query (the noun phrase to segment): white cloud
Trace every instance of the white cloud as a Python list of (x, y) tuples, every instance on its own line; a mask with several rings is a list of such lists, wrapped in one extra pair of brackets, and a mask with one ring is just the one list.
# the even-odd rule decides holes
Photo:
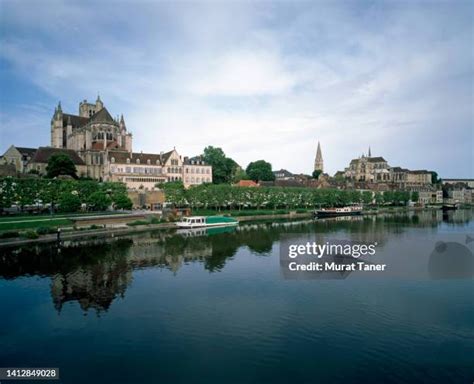
[[(472, 152), (467, 145), (472, 142), (472, 60), (472, 22), (462, 16), (464, 10), (446, 9), (443, 5), (392, 7), (379, 5), (353, 12), (350, 6), (300, 4), (294, 7), (283, 4), (266, 7), (243, 2), (226, 7), (213, 3), (185, 7), (180, 5), (141, 3), (131, 8), (124, 2), (115, 10), (103, 5), (93, 11), (76, 3), (60, 6), (61, 34), (55, 22), (57, 15), (42, 10), (40, 18), (33, 17), (34, 8), (8, 5), (15, 11), (5, 12), (11, 32), (1, 36), (1, 57), (21, 76), (50, 95), (53, 100), (62, 99), (64, 108), (75, 113), (79, 100), (100, 94), (113, 115), (123, 112), (129, 128), (134, 134), (134, 150), (159, 151), (176, 146), (185, 155), (197, 154), (207, 145), (220, 146), (241, 164), (263, 158), (272, 162), (276, 168), (284, 167), (296, 172), (311, 172), (317, 140), (321, 141), (326, 166), (330, 173), (342, 168), (371, 144), (374, 154), (383, 155), (394, 165), (437, 169), (445, 175), (460, 164), (472, 164)], [(41, 128), (48, 136), (50, 112), (38, 111), (33, 121), (43, 121)], [(459, 140), (462, 149), (445, 148), (447, 130)], [(2, 121), (20, 121), (13, 111), (2, 111)], [(445, 151), (445, 158), (431, 156), (433, 151)], [(472, 166), (463, 166), (464, 175), (473, 174)], [(7, 129), (2, 123), (2, 134), (14, 138)], [(77, 21), (78, 13), (87, 25)], [(30, 131), (30, 123), (21, 122)]]

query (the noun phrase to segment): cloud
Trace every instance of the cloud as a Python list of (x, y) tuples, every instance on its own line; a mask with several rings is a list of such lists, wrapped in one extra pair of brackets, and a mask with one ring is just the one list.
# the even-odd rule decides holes
[[(373, 154), (382, 155), (392, 164), (412, 168), (432, 168), (447, 176), (472, 176), (473, 79), (473, 26), (468, 4), (459, 2), (452, 6), (441, 3), (377, 3), (370, 5), (355, 3), (228, 3), (157, 3), (139, 2), (135, 7), (124, 1), (113, 7), (107, 1), (90, 7), (79, 2), (31, 3), (3, 2), (0, 60), (13, 75), (1, 81), (19, 93), (18, 99), (7, 99), (9, 107), (1, 109), (2, 135), (6, 141), (26, 145), (44, 145), (49, 132), (49, 122), (55, 101), (61, 98), (65, 111), (76, 112), (78, 101), (99, 93), (113, 115), (124, 112), (128, 128), (134, 133), (134, 150), (157, 152), (176, 146), (185, 155), (197, 154), (207, 145), (220, 146), (242, 165), (260, 158), (268, 160), (277, 168), (287, 168), (295, 172), (311, 172), (317, 141), (321, 141), (327, 171), (334, 173), (371, 145)], [(25, 135), (20, 139), (8, 126), (13, 121), (27, 132), (45, 131), (43, 136)], [(44, 97), (20, 97), (30, 88), (40, 89), (52, 103), (48, 111)], [(40, 108), (22, 116), (25, 102)], [(29, 85), (16, 89), (16, 76)]]

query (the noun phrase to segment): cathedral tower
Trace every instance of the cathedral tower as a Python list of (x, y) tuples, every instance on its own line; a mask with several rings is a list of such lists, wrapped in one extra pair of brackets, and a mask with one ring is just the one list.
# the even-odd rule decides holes
[(324, 171), (324, 164), (321, 149), (319, 141), (318, 142), (318, 143), (315, 161), (314, 164), (314, 170), (318, 170), (322, 172)]

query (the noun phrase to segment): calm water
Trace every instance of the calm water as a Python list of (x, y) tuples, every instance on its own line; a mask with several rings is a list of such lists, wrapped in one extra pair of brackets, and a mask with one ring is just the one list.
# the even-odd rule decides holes
[[(60, 250), (51, 245), (0, 251), (0, 367), (60, 367), (61, 382), (69, 383), (321, 383), (472, 383), (474, 379), (474, 315), (473, 244), (466, 235), (473, 236), (474, 224), (472, 211), (459, 211), (443, 217), (442, 212), (311, 222), (246, 224), (231, 232), (218, 233), (196, 232), (190, 234), (162, 231), (107, 241), (67, 244)], [(285, 280), (280, 272), (279, 247), (281, 235), (292, 233), (295, 237), (315, 236), (319, 239), (348, 239), (379, 243), (375, 261), (383, 261), (389, 267), (386, 273), (354, 273), (323, 276), (310, 280)]]

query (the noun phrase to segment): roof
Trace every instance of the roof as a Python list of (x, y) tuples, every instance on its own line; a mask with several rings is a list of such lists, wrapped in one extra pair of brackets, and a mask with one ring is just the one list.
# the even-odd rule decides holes
[(15, 147), (21, 154), (25, 156), (29, 156), (32, 157), (37, 150), (36, 148), (20, 147)]
[(200, 154), (199, 156), (189, 157), (191, 158), (185, 157), (184, 156), (184, 161), (183, 161), (185, 165), (206, 165), (208, 164), (204, 161), (202, 156)]
[(68, 121), (70, 120), (73, 128), (78, 128), (83, 126), (87, 124), (89, 120), (89, 118), (70, 114), (63, 113), (63, 125), (64, 127), (68, 125)]
[(85, 165), (84, 161), (82, 160), (74, 150), (68, 149), (57, 148), (49, 147), (39, 147), (30, 162), (35, 163), (47, 163), (52, 155), (59, 154), (64, 154), (68, 156), (72, 160), (75, 165)]
[(409, 173), (416, 174), (424, 174), (431, 173), (430, 171), (424, 170), (413, 170), (409, 171)]
[(371, 157), (367, 158), (368, 162), (386, 162), (386, 160), (382, 157)]
[(257, 187), (258, 185), (255, 181), (251, 180), (240, 180), (239, 182), (235, 184), (236, 186), (243, 187)]
[(285, 169), (279, 169), (281, 170), (274, 171), (272, 172), (276, 175), (277, 174), (281, 174), (285, 175), (282, 177), (290, 177), (295, 175), (293, 174), (287, 170)]
[(474, 181), (474, 179), (470, 178), (442, 178), (443, 182), (453, 182), (457, 181), (466, 182), (470, 182)]
[(123, 164), (127, 164), (127, 159), (130, 159), (130, 163), (136, 163), (137, 159), (139, 159), (140, 164), (147, 164), (149, 159), (150, 164), (156, 165), (160, 165), (164, 164), (165, 160), (165, 155), (144, 153), (132, 153), (125, 151), (121, 151), (117, 150), (115, 151), (108, 151), (108, 156), (109, 162), (113, 157), (115, 163)]
[(70, 121), (73, 128), (79, 128), (91, 122), (107, 122), (111, 123), (118, 124), (112, 117), (106, 108), (104, 107), (89, 118), (71, 114), (63, 113), (63, 126), (66, 127)]
[(94, 114), (90, 117), (89, 122), (109, 122), (116, 123), (116, 122), (112, 117), (106, 108), (105, 107), (103, 108)]
[(402, 168), (397, 166), (398, 167), (391, 167), (391, 170), (394, 172), (407, 172), (410, 170)]

